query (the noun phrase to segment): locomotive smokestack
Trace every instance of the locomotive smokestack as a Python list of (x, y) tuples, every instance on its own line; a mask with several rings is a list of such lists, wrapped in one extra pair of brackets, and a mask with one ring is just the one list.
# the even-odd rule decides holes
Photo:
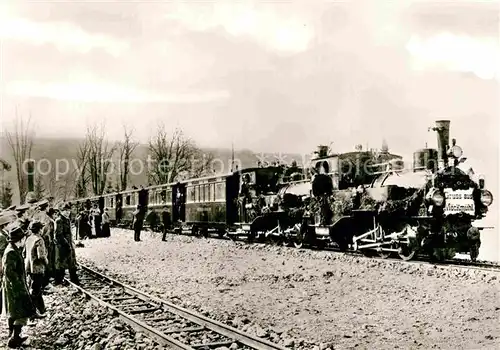
[(449, 138), (450, 120), (440, 120), (435, 122), (435, 126), (434, 130), (437, 132), (438, 138), (438, 160), (439, 164), (444, 164), (442, 165), (447, 166), (447, 152), (449, 145)]

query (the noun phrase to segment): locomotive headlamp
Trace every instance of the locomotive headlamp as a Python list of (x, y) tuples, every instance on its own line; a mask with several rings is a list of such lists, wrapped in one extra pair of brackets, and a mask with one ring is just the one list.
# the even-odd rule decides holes
[(460, 146), (455, 145), (451, 147), (450, 152), (450, 153), (453, 157), (458, 159), (459, 158), (463, 155), (463, 152)]
[(491, 192), (487, 190), (482, 190), (481, 193), (480, 199), (481, 203), (485, 206), (489, 206), (491, 205), (493, 201), (493, 197)]
[(435, 206), (439, 206), (437, 207), (443, 206), (443, 205), (445, 201), (445, 196), (437, 189), (433, 189), (428, 193), (427, 198), (431, 200)]
[(442, 206), (444, 203), (445, 198), (443, 194), (441, 192), (437, 191), (432, 195), (432, 200), (436, 206)]

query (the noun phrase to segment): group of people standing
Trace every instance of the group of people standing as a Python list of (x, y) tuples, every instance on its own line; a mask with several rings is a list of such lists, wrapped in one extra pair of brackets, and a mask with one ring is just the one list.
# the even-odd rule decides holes
[(81, 240), (89, 238), (108, 237), (110, 236), (110, 218), (107, 209), (105, 208), (101, 211), (98, 206), (98, 204), (94, 204), (94, 206), (89, 210), (85, 209), (81, 209), (75, 219), (75, 222), (77, 230), (77, 237)]
[(77, 273), (75, 249), (71, 232), (70, 211), (70, 205), (64, 203), (55, 208), (49, 205), (47, 199), (36, 203), (25, 204), (19, 207), (12, 206), (0, 212), (0, 252), (1, 260), (0, 271), (1, 281), (2, 315), (7, 318), (9, 330), (8, 348), (19, 348), (27, 338), (21, 336), (22, 328), (30, 321), (45, 317), (46, 309), (42, 295), (51, 293), (50, 284), (57, 285), (65, 285), (65, 271), (69, 270), (70, 280), (74, 283), (79, 284)]

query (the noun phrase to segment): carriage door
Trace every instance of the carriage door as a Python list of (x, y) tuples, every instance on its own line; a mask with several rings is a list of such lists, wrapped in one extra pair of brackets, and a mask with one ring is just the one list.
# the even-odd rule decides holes
[(240, 178), (238, 174), (227, 176), (226, 181), (226, 223), (230, 225), (238, 222), (239, 214), (239, 207), (237, 201), (238, 196), (240, 187)]
[(147, 212), (148, 202), (148, 190), (144, 189), (141, 189), (138, 194), (138, 205), (142, 206), (141, 207), (141, 211), (142, 209), (145, 214)]
[(115, 200), (116, 206), (115, 211), (115, 215), (116, 223), (119, 224), (121, 220), (122, 216), (123, 194), (117, 194)]
[(99, 197), (98, 202), (98, 207), (101, 213), (104, 211), (105, 205), (104, 197)]
[(172, 216), (174, 222), (182, 221), (183, 223), (185, 220), (185, 213), (186, 191), (186, 185), (178, 183), (172, 187), (172, 202), (173, 212)]

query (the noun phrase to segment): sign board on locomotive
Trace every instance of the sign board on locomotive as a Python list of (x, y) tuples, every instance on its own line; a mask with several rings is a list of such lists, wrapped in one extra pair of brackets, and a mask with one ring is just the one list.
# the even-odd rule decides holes
[(444, 210), (444, 214), (447, 215), (457, 214), (461, 212), (474, 216), (475, 214), (475, 203), (473, 197), (473, 188), (465, 190), (455, 190), (455, 191), (450, 188), (444, 189), (445, 198), (446, 202)]

